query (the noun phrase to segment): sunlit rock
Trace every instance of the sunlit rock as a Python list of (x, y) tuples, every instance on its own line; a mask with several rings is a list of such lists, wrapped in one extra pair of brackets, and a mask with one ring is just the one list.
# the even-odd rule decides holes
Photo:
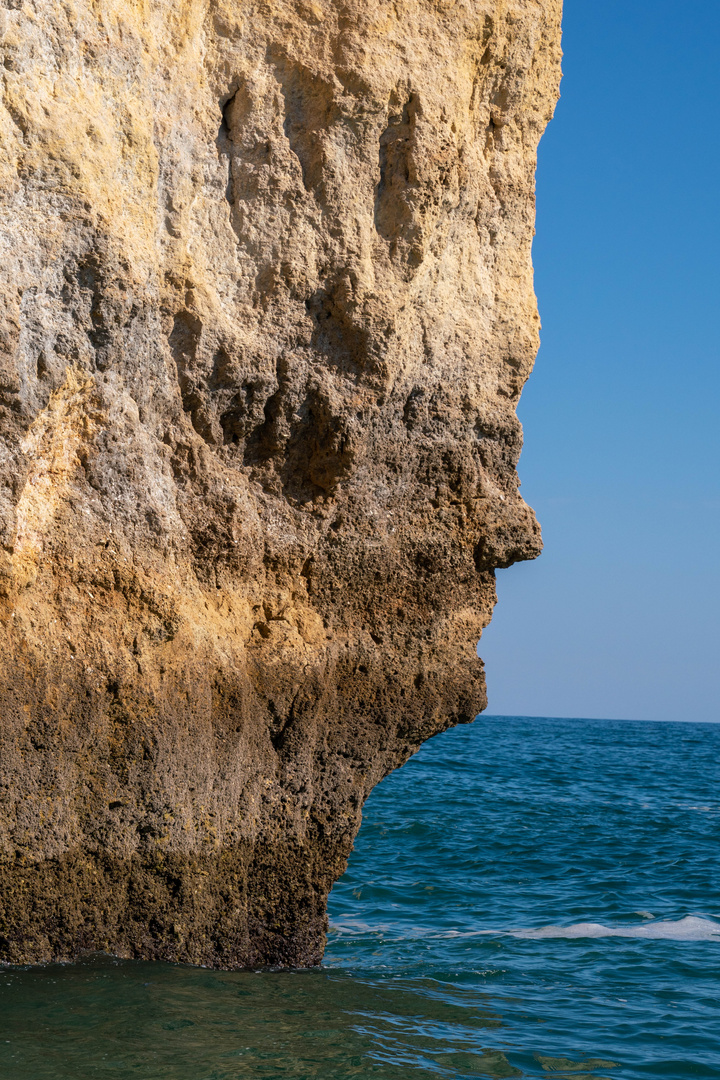
[(323, 951), (327, 892), (345, 866), (368, 791), (430, 736), (474, 716), (487, 702), (476, 644), (495, 603), (494, 569), (539, 553), (539, 530), (517, 490), (521, 431), (514, 410), (537, 351), (538, 324), (531, 269), (536, 145), (557, 101), (560, 0), (290, 0), (286, 2), (15, 0), (0, 11), (4, 82), (0, 112), (3, 300), (0, 329), (0, 631), (2, 635), (0, 789), (0, 959), (23, 963), (72, 958), (84, 949), (221, 966), (318, 963)]

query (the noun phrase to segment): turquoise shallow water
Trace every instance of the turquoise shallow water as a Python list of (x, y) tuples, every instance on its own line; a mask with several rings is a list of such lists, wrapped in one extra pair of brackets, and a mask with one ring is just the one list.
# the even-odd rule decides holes
[(233, 1080), (246, 1077), (341, 1078), (375, 1076), (398, 1080), (446, 1077), (674, 1078), (720, 1076), (720, 726), (485, 717), (433, 740), (372, 794), (348, 871), (330, 897), (331, 933), (324, 969), (307, 972), (228, 973), (91, 958), (77, 966), (0, 970), (0, 1077), (4, 1080), (130, 1080)]

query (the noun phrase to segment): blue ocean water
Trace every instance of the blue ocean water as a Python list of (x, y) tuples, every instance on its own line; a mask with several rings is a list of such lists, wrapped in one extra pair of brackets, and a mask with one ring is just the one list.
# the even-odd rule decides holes
[(331, 935), (323, 969), (306, 972), (223, 973), (94, 957), (67, 967), (0, 971), (0, 1078), (11, 1080), (130, 1080), (234, 1080), (238, 1078), (421, 1078), (542, 1077), (636, 1080), (720, 1076), (720, 725), (484, 717), (428, 742), (413, 760), (374, 790), (347, 872), (330, 896)]

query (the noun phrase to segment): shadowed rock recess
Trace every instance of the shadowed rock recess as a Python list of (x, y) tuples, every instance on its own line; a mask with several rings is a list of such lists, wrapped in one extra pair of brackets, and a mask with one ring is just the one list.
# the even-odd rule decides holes
[(21, 963), (68, 959), (87, 949), (224, 967), (318, 964), (323, 954), (328, 890), (345, 866), (369, 790), (430, 736), (473, 717), (487, 702), (476, 645), (495, 601), (494, 570), (538, 555), (540, 531), (517, 491), (521, 430), (514, 411), (539, 343), (531, 265), (536, 145), (556, 103), (560, 62), (560, 0), (5, 0), (1, 10), (0, 196), (3, 200), (0, 337), (0, 960)]

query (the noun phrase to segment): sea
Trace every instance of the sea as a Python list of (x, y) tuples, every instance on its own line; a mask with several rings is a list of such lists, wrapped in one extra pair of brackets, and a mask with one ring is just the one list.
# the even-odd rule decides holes
[(391, 1080), (538, 1077), (579, 1080), (720, 1077), (720, 725), (485, 716), (428, 741), (408, 764), (389, 777), (371, 794), (347, 872), (331, 893), (329, 945), (322, 968), (305, 971), (224, 972), (90, 956), (73, 965), (0, 970), (0, 1077), (4, 1080), (233, 1080), (248, 1078), (385, 1078)]

